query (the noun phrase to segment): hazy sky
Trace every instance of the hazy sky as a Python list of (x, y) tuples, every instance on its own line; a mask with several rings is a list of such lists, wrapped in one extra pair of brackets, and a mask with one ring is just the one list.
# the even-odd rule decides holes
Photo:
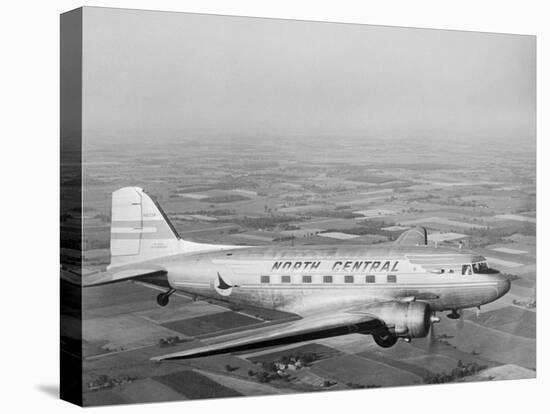
[(287, 135), (448, 137), (477, 138), (485, 136), (534, 140), (535, 115), (535, 37), (525, 36), (358, 25), (91, 8), (86, 8), (84, 14), (84, 138), (93, 141), (104, 138), (114, 139), (173, 138), (192, 136), (247, 136), (268, 137)]

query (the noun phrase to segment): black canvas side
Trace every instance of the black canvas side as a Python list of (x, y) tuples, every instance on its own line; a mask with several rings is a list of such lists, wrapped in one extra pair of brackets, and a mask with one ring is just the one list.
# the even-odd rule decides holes
[(60, 173), (60, 258), (61, 270), (60, 293), (60, 399), (82, 406), (82, 295), (80, 283), (82, 264), (82, 164), (82, 7), (61, 15), (60, 24), (60, 158), (61, 162)]

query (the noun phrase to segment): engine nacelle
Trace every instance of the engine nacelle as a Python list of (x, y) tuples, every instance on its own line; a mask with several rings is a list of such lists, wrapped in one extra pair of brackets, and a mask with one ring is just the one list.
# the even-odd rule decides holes
[(369, 308), (369, 312), (385, 323), (389, 332), (399, 337), (418, 338), (427, 336), (429, 332), (431, 323), (432, 311), (429, 304), (422, 302), (411, 301), (409, 302), (391, 302), (381, 303)]

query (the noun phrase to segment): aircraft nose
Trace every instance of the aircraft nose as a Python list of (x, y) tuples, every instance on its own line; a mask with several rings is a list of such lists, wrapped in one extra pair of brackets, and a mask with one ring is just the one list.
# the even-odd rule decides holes
[(499, 276), (496, 276), (497, 280), (497, 287), (498, 297), (502, 297), (504, 295), (510, 290), (511, 284), (510, 279), (505, 276), (501, 275), (497, 275)]

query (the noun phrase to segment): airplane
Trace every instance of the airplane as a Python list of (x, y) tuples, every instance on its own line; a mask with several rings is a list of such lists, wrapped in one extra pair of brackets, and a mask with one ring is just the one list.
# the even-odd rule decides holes
[(440, 321), (435, 312), (449, 311), (448, 318), (459, 319), (461, 309), (478, 307), (497, 300), (510, 290), (510, 280), (490, 267), (483, 256), (461, 248), (428, 247), (426, 229), (420, 227), (407, 230), (391, 245), (237, 246), (196, 243), (182, 239), (158, 203), (140, 187), (124, 187), (112, 193), (111, 261), (106, 270), (86, 277), (82, 284), (85, 288), (145, 277), (164, 276), (170, 288), (157, 296), (158, 306), (167, 306), (171, 295), (178, 291), (200, 297), (221, 299), (234, 304), (243, 304), (288, 312), (298, 316), (293, 320), (209, 339), (201, 346), (153, 358), (156, 361), (193, 358), (243, 351), (355, 333), (372, 336), (376, 344), (384, 348), (394, 346), (400, 338), (406, 342), (427, 336), (433, 330), (432, 325)]

